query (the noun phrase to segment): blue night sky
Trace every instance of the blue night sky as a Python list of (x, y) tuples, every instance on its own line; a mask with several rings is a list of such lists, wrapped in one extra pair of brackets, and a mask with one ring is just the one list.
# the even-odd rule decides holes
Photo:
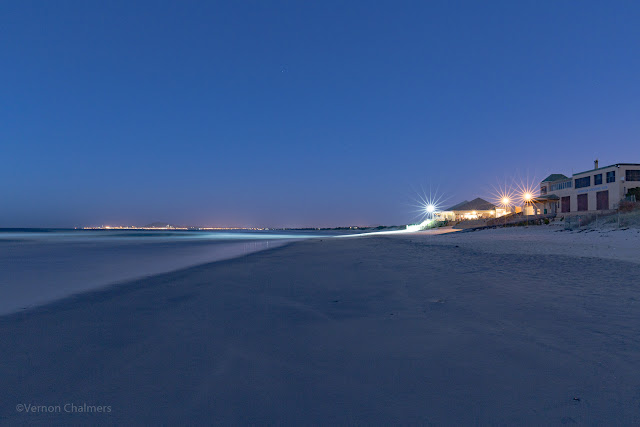
[(537, 1), (441, 2), (286, 2), (264, 1), (228, 2), (69, 2), (4, 1), (0, 6), (0, 161), (0, 227), (138, 224), (161, 221), (190, 225), (265, 226), (323, 226), (365, 224), (406, 224), (414, 219), (412, 199), (419, 191), (438, 188), (453, 203), (479, 196), (486, 197), (497, 183), (591, 169), (595, 158), (602, 164), (640, 161), (640, 2)]

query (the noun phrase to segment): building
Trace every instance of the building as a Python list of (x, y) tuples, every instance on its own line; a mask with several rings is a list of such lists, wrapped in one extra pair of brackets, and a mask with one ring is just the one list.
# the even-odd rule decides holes
[(640, 187), (640, 164), (634, 163), (622, 163), (601, 167), (600, 168), (597, 159), (594, 163), (594, 169), (574, 174), (571, 178), (561, 174), (552, 174), (540, 183), (540, 196), (536, 197), (532, 202), (535, 210), (545, 214), (550, 213), (567, 214), (592, 211), (604, 211), (617, 209), (619, 202), (624, 199), (629, 190), (636, 187)]
[(464, 220), (495, 218), (506, 214), (506, 210), (495, 206), (495, 205), (481, 198), (477, 198), (471, 201), (464, 201), (445, 210), (436, 213), (436, 217), (443, 220), (453, 220), (457, 221)]

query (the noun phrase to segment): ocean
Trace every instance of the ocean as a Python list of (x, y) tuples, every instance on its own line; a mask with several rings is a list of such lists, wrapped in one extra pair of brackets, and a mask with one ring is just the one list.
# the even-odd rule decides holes
[(137, 278), (175, 270), (195, 265), (232, 258), (275, 247), (297, 240), (328, 236), (327, 232), (261, 231), (246, 231), (96, 230), (24, 229), (0, 229), (0, 314), (7, 314), (50, 302), (77, 293)]

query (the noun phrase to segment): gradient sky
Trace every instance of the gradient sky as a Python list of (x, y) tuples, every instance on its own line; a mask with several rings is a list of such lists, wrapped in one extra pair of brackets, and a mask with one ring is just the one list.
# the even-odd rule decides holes
[(0, 3), (0, 227), (138, 224), (161, 221), (190, 225), (266, 226), (323, 226), (365, 224), (406, 224), (414, 219), (412, 199), (418, 192), (438, 189), (453, 203), (490, 193), (492, 186), (514, 179), (540, 179), (553, 172), (568, 174), (592, 168), (595, 157), (603, 164), (640, 161), (640, 2), (566, 1), (506, 1), (483, 2), (257, 1), (231, 2), (53, 1), (7, 1)]

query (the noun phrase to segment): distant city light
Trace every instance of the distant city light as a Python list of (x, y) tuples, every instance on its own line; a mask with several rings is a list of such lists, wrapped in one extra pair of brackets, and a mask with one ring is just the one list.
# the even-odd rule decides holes
[(115, 226), (103, 225), (101, 226), (95, 226), (75, 227), (79, 229), (92, 230), (143, 230), (147, 231), (166, 230), (173, 230), (177, 231), (192, 230), (210, 231), (217, 230), (257, 230), (255, 231), (269, 230), (269, 228), (245, 227), (178, 227), (169, 225), (160, 227), (144, 226)]

